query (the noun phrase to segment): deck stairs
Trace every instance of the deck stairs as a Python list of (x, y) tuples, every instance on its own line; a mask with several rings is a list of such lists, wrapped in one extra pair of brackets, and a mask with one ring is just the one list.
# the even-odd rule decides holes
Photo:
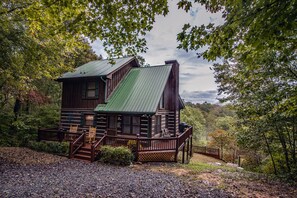
[(91, 162), (91, 144), (87, 143), (79, 149), (74, 155), (73, 158), (76, 159), (82, 160), (85, 161)]

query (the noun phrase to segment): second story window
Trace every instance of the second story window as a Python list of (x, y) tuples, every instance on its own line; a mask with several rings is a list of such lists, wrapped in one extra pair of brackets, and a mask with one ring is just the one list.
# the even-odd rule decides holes
[(98, 82), (92, 81), (88, 82), (83, 83), (83, 88), (82, 92), (83, 98), (87, 99), (91, 99), (98, 98), (98, 94), (99, 90), (98, 86)]
[(88, 82), (87, 84), (86, 97), (90, 98), (91, 97), (95, 97), (96, 95), (95, 96), (96, 89), (95, 82)]

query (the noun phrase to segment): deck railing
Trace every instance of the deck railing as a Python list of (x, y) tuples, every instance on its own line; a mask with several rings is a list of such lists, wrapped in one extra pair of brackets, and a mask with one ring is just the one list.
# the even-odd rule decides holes
[(83, 133), (81, 132), (71, 132), (64, 130), (66, 129), (54, 128), (48, 128), (46, 129), (39, 129), (38, 132), (38, 136), (37, 140), (39, 141), (43, 140), (48, 141), (60, 141), (58, 142), (67, 141), (72, 141), (77, 138)]
[[(99, 152), (99, 150), (102, 145), (121, 146), (127, 146), (134, 152), (137, 162), (139, 159), (139, 155), (145, 153), (162, 153), (160, 152), (169, 153), (174, 153), (174, 159), (170, 159), (170, 161), (178, 161), (178, 154), (182, 149), (183, 155), (182, 162), (184, 162), (185, 152), (187, 153), (187, 159), (190, 151), (190, 157), (192, 154), (192, 127), (188, 127), (190, 128), (186, 128), (184, 132), (174, 137), (150, 138), (135, 136), (137, 137), (113, 136), (104, 134), (104, 136), (91, 145), (91, 161), (94, 161), (96, 157)], [(44, 130), (38, 130), (38, 140), (45, 140), (60, 141), (67, 140), (66, 138), (68, 134), (77, 136), (70, 143), (70, 147), (69, 156), (71, 159), (75, 153), (84, 145), (85, 139), (85, 133), (71, 133), (63, 130), (53, 129), (48, 129)]]
[(96, 156), (97, 156), (100, 151), (100, 146), (103, 146), (105, 144), (107, 135), (105, 132), (104, 136), (91, 145), (91, 162), (95, 161)]
[(73, 158), (74, 154), (83, 146), (84, 146), (85, 142), (85, 134), (86, 136), (85, 132), (83, 133), (76, 139), (72, 142), (70, 142), (69, 153), (69, 158)]
[(49, 141), (60, 141), (60, 142), (64, 140), (65, 134), (63, 130), (62, 129), (54, 128), (49, 128), (47, 129), (39, 129), (38, 132), (38, 141), (44, 140)]
[(197, 153), (213, 157), (219, 159), (220, 159), (220, 149), (218, 148), (214, 148), (203, 146), (193, 146), (193, 152), (196, 153)]

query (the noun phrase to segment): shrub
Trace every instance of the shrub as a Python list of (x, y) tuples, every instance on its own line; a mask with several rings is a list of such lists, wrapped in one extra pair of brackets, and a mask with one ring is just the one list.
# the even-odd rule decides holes
[(104, 146), (101, 148), (101, 152), (100, 161), (102, 161), (102, 162), (116, 165), (120, 165), (124, 166), (129, 165), (132, 163), (133, 159), (133, 155), (130, 150), (126, 147), (120, 146), (122, 147), (114, 147), (108, 146)]
[(62, 155), (68, 155), (69, 147), (69, 143), (67, 142), (42, 142), (30, 141), (28, 145), (28, 147), (32, 149), (37, 151), (50, 153)]

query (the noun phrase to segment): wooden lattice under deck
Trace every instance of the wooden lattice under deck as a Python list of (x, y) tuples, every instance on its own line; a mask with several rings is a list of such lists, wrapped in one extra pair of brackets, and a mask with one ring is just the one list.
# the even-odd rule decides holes
[(140, 152), (138, 156), (138, 161), (143, 162), (174, 162), (175, 160), (175, 150), (171, 150), (173, 151), (162, 151), (144, 152)]

